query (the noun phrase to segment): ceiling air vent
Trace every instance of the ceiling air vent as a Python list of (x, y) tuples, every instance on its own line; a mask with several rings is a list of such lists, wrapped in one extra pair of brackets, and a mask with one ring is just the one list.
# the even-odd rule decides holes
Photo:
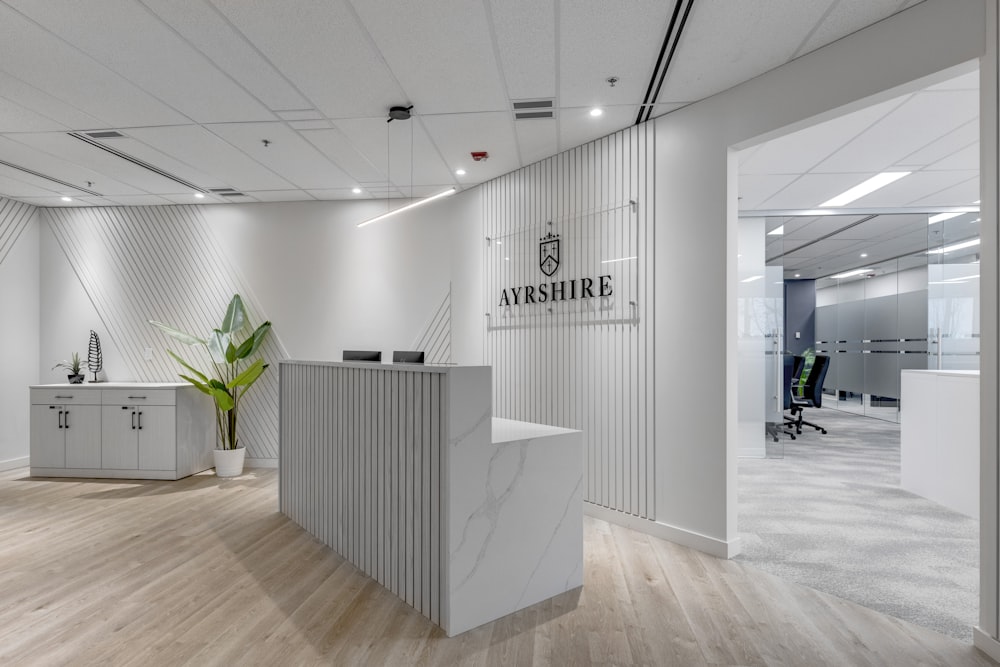
[(126, 136), (118, 131), (110, 130), (105, 131), (100, 131), (84, 132), (85, 135), (93, 139), (99, 139), (122, 138)]
[(530, 100), (516, 101), (512, 103), (514, 114), (516, 120), (542, 119), (553, 118), (554, 114), (553, 108), (554, 104), (554, 99), (543, 99), (539, 100)]
[(215, 188), (208, 190), (212, 193), (224, 197), (243, 197), (247, 195), (232, 188)]

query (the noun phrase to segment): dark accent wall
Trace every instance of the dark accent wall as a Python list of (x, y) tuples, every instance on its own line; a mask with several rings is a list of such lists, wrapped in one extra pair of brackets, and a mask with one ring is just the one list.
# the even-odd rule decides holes
[[(786, 349), (794, 354), (800, 354), (810, 347), (815, 347), (815, 329), (816, 289), (814, 280), (784, 280), (785, 297), (784, 301), (785, 307), (784, 317)], [(795, 336), (796, 331), (800, 334), (797, 340)]]

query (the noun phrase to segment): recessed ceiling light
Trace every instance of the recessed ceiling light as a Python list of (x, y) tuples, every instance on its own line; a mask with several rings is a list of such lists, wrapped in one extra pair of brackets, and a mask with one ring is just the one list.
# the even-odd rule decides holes
[(784, 233), (784, 226), (782, 225), (767, 233), (767, 235), (783, 235)]
[(194, 197), (200, 199), (204, 198), (205, 195), (204, 194), (200, 192), (196, 192), (195, 194), (194, 192)]
[(358, 187), (354, 187), (352, 190), (352, 193), (355, 194), (360, 194), (362, 193), (362, 189)]
[(950, 245), (930, 250), (925, 254), (942, 254), (975, 246), (980, 244), (981, 240), (977, 238), (971, 240)]
[(860, 256), (862, 258), (867, 258), (868, 256), (868, 254), (866, 253), (861, 253)]
[(900, 179), (912, 173), (911, 172), (883, 172), (876, 175), (836, 196), (819, 205), (822, 207), (835, 207), (844, 206)]
[(460, 168), (455, 171), (455, 175), (462, 176), (466, 175), (466, 171)]
[(794, 275), (795, 278), (800, 278), (801, 276), (802, 275), (797, 273), (795, 274)]
[(869, 272), (871, 269), (867, 268), (863, 268), (831, 276), (835, 279), (840, 279), (854, 276)]
[(594, 108), (589, 111), (590, 116), (594, 117), (598, 117), (602, 115), (603, 115), (604, 111), (600, 108)]
[(72, 200), (70, 197), (66, 196), (62, 196), (61, 199), (61, 201), (66, 202), (71, 202)]

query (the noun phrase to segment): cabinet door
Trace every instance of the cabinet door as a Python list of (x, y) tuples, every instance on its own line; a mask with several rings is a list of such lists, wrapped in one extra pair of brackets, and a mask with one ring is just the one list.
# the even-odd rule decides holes
[(138, 439), (137, 420), (137, 412), (133, 406), (103, 406), (102, 411), (101, 468), (106, 469), (121, 469), (134, 470), (138, 469), (138, 456), (137, 443)]
[(101, 469), (101, 459), (102, 415), (100, 406), (92, 405), (66, 405), (64, 409), (63, 421), (65, 440), (65, 462), (67, 468)]
[(47, 468), (65, 468), (65, 437), (62, 427), (62, 415), (63, 405), (31, 405), (30, 418), (30, 467)]
[(138, 434), (138, 467), (142, 470), (155, 470), (172, 471), (176, 470), (176, 408), (172, 406), (137, 406), (139, 427)]

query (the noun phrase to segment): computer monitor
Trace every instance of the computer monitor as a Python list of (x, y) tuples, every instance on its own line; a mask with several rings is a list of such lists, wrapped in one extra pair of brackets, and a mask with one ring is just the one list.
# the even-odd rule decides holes
[(343, 350), (343, 361), (381, 362), (381, 351), (355, 350)]
[(424, 364), (425, 354), (423, 351), (393, 351), (393, 363), (401, 363)]

